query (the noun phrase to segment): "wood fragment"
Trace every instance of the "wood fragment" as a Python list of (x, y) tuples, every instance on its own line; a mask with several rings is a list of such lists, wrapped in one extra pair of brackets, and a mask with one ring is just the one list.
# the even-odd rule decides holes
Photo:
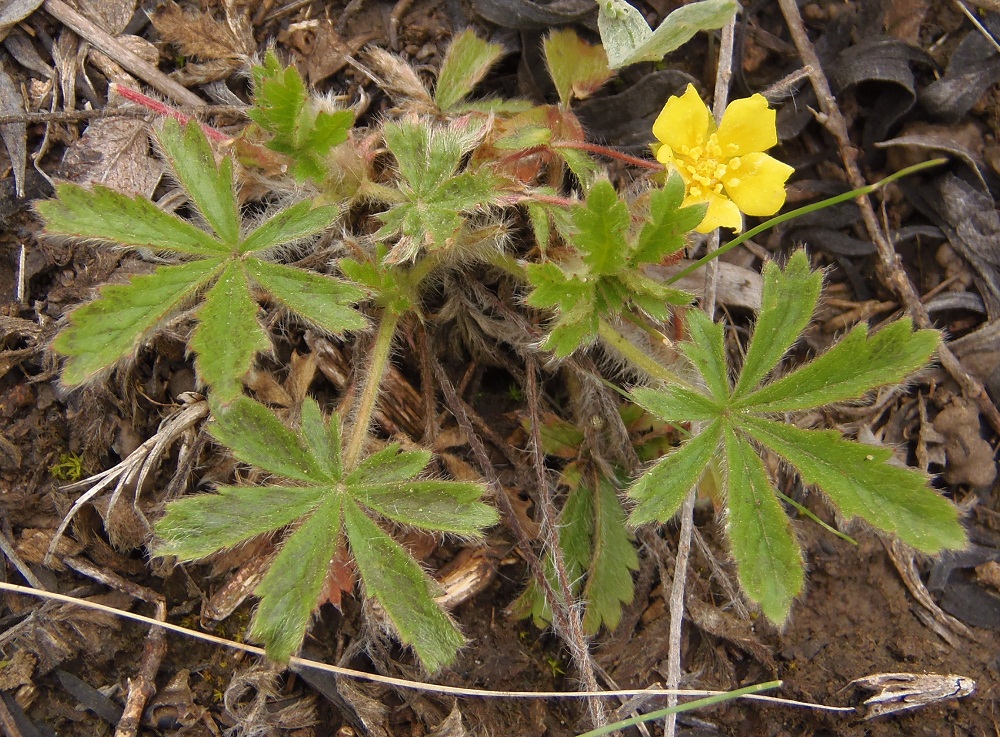
[(45, 0), (43, 8), (51, 15), (131, 73), (135, 75), (160, 92), (181, 104), (199, 107), (205, 106), (206, 102), (192, 92), (171, 79), (154, 66), (135, 55), (116, 39), (61, 0)]

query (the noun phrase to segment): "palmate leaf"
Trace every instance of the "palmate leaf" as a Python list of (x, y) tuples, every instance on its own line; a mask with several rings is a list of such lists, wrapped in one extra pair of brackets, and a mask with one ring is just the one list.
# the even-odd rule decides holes
[(592, 185), (585, 202), (571, 208), (571, 222), (559, 231), (579, 253), (561, 263), (547, 262), (527, 265), (528, 279), (533, 288), (526, 301), (530, 306), (556, 308), (558, 315), (541, 346), (561, 358), (595, 341), (600, 320), (616, 318), (627, 308), (637, 309), (655, 319), (667, 319), (672, 306), (690, 304), (691, 294), (668, 287), (644, 274), (641, 267), (650, 260), (654, 261), (683, 244), (682, 228), (697, 220), (689, 212), (701, 208), (678, 208), (683, 199), (683, 184), (679, 177), (671, 177), (665, 190), (652, 193), (653, 212), (637, 235), (632, 233), (630, 210), (608, 180), (602, 178)]
[(729, 539), (744, 590), (773, 621), (783, 621), (803, 583), (801, 554), (753, 443), (777, 453), (794, 468), (805, 483), (818, 486), (847, 517), (859, 516), (927, 553), (964, 547), (965, 535), (954, 507), (930, 488), (923, 473), (890, 464), (891, 451), (846, 440), (834, 431), (803, 430), (768, 418), (768, 414), (818, 407), (828, 402), (858, 399), (873, 388), (900, 381), (927, 361), (940, 340), (936, 331), (913, 331), (910, 320), (902, 320), (872, 334), (860, 326), (824, 354), (782, 378), (758, 388), (758, 384), (772, 373), (806, 326), (814, 311), (821, 285), (819, 272), (811, 272), (804, 253), (794, 254), (784, 272), (771, 263), (765, 269), (761, 310), (736, 387), (731, 387), (723, 339), (725, 330), (698, 311), (687, 316), (690, 341), (680, 347), (706, 388), (700, 391), (674, 386), (632, 389), (633, 400), (666, 423), (706, 422), (691, 439), (656, 463), (632, 485), (629, 493), (637, 503), (630, 520), (632, 524), (669, 519), (702, 476), (721, 443), (724, 452), (725, 488)]
[(362, 460), (352, 472), (344, 474), (339, 415), (325, 420), (317, 404), (309, 398), (303, 403), (299, 430), (289, 429), (272, 411), (242, 394), (227, 405), (214, 404), (210, 432), (241, 460), (302, 484), (261, 487), (221, 487), (218, 494), (195, 495), (169, 504), (165, 515), (158, 523), (156, 553), (193, 561), (260, 535), (288, 530), (284, 544), (255, 593), (262, 598), (251, 627), (251, 635), (264, 643), (270, 658), (285, 661), (299, 648), (325, 582), (334, 555), (346, 537), (369, 595), (378, 599), (393, 626), (431, 670), (450, 662), (464, 639), (434, 600), (434, 585), (410, 555), (371, 519), (381, 516), (424, 529), (473, 537), (497, 521), (496, 511), (479, 501), (485, 489), (480, 484), (416, 479), (430, 462), (431, 454), (421, 451), (402, 452), (393, 444)]
[(398, 262), (414, 258), (421, 247), (433, 250), (448, 246), (451, 240), (462, 228), (470, 214), (495, 202), (498, 196), (499, 179), (485, 169), (458, 172), (462, 159), (480, 140), (483, 126), (479, 123), (455, 124), (445, 127), (426, 121), (402, 121), (384, 125), (385, 144), (396, 158), (403, 181), (399, 189), (406, 200), (379, 214), (384, 226), (375, 234), (380, 238), (387, 238), (398, 233), (404, 237), (390, 256), (391, 261)]
[[(158, 328), (183, 308), (193, 307), (198, 323), (190, 341), (200, 378), (227, 401), (241, 391), (241, 380), (250, 368), (254, 354), (271, 346), (256, 318), (258, 307), (250, 282), (284, 308), (330, 333), (361, 329), (367, 322), (350, 305), (364, 297), (361, 290), (340, 280), (244, 255), (273, 253), (281, 246), (315, 235), (330, 225), (337, 216), (337, 208), (304, 201), (273, 214), (243, 238), (235, 198), (231, 160), (227, 157), (219, 166), (201, 128), (194, 122), (183, 128), (168, 120), (159, 136), (163, 152), (192, 202), (215, 235), (156, 207), (152, 202), (99, 187), (89, 190), (73, 185), (59, 185), (56, 199), (38, 204), (48, 234), (103, 241), (126, 247), (145, 247), (195, 260), (157, 269), (155, 273), (134, 277), (129, 285), (104, 287), (97, 300), (74, 311), (53, 347), (67, 357), (62, 380), (71, 387), (86, 382), (138, 350)], [(203, 294), (205, 302), (199, 307), (197, 301)]]

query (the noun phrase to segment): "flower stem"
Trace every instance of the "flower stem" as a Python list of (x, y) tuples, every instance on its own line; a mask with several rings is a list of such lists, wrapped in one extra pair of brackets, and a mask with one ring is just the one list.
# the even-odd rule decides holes
[(553, 149), (565, 148), (581, 150), (619, 160), (635, 166), (656, 171), (662, 171), (666, 168), (658, 162), (648, 160), (626, 154), (605, 146), (585, 142), (563, 141), (558, 141), (550, 144)]
[(757, 235), (779, 224), (806, 214), (843, 202), (865, 196), (896, 180), (922, 170), (940, 165), (948, 161), (944, 158), (937, 158), (904, 168), (874, 183), (793, 210), (770, 219), (747, 231), (721, 247), (713, 251), (671, 277), (665, 283), (669, 285), (678, 281), (707, 263)]
[(630, 363), (636, 368), (661, 381), (695, 391), (693, 386), (644, 352), (607, 321), (602, 319), (599, 323), (598, 335), (616, 350)]
[(368, 369), (354, 415), (354, 421), (344, 456), (344, 469), (349, 472), (356, 466), (368, 432), (380, 385), (388, 364), (392, 341), (401, 316), (397, 311), (386, 308), (381, 316), (374, 344), (370, 356)]

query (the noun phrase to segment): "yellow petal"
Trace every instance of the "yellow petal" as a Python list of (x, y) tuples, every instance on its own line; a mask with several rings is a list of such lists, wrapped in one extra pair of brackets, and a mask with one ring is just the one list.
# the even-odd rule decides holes
[(767, 100), (761, 94), (755, 94), (749, 98), (738, 99), (729, 104), (724, 113), (718, 130), (717, 137), (724, 158), (741, 157), (751, 153), (764, 151), (777, 143), (775, 111), (769, 107)]
[[(743, 218), (737, 205), (724, 195), (713, 193), (706, 199), (699, 200), (703, 203), (707, 201), (709, 206), (703, 221), (697, 226), (696, 230), (701, 233), (709, 233), (720, 227), (732, 228), (737, 233), (742, 230)], [(683, 204), (686, 206), (697, 203), (686, 199)]]
[(653, 135), (663, 144), (676, 152), (681, 153), (698, 146), (703, 146), (714, 129), (714, 121), (710, 112), (693, 86), (689, 84), (683, 95), (670, 97), (652, 127)]
[(785, 202), (786, 195), (785, 182), (794, 171), (792, 167), (764, 153), (751, 153), (741, 157), (739, 167), (726, 173), (722, 180), (726, 193), (743, 213), (754, 216), (766, 216), (775, 214)]

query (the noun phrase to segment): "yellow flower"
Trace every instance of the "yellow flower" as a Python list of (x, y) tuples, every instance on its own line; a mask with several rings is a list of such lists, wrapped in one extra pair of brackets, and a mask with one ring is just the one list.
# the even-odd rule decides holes
[(782, 207), (786, 197), (785, 182), (795, 169), (762, 152), (777, 144), (775, 113), (761, 94), (733, 101), (727, 108), (717, 129), (713, 116), (692, 85), (688, 85), (683, 95), (670, 97), (653, 125), (653, 134), (662, 144), (655, 149), (658, 162), (678, 171), (684, 180), (687, 192), (684, 205), (708, 203), (707, 214), (697, 230), (706, 234), (719, 227), (727, 227), (739, 232), (743, 224), (741, 212), (753, 216), (773, 215)]

